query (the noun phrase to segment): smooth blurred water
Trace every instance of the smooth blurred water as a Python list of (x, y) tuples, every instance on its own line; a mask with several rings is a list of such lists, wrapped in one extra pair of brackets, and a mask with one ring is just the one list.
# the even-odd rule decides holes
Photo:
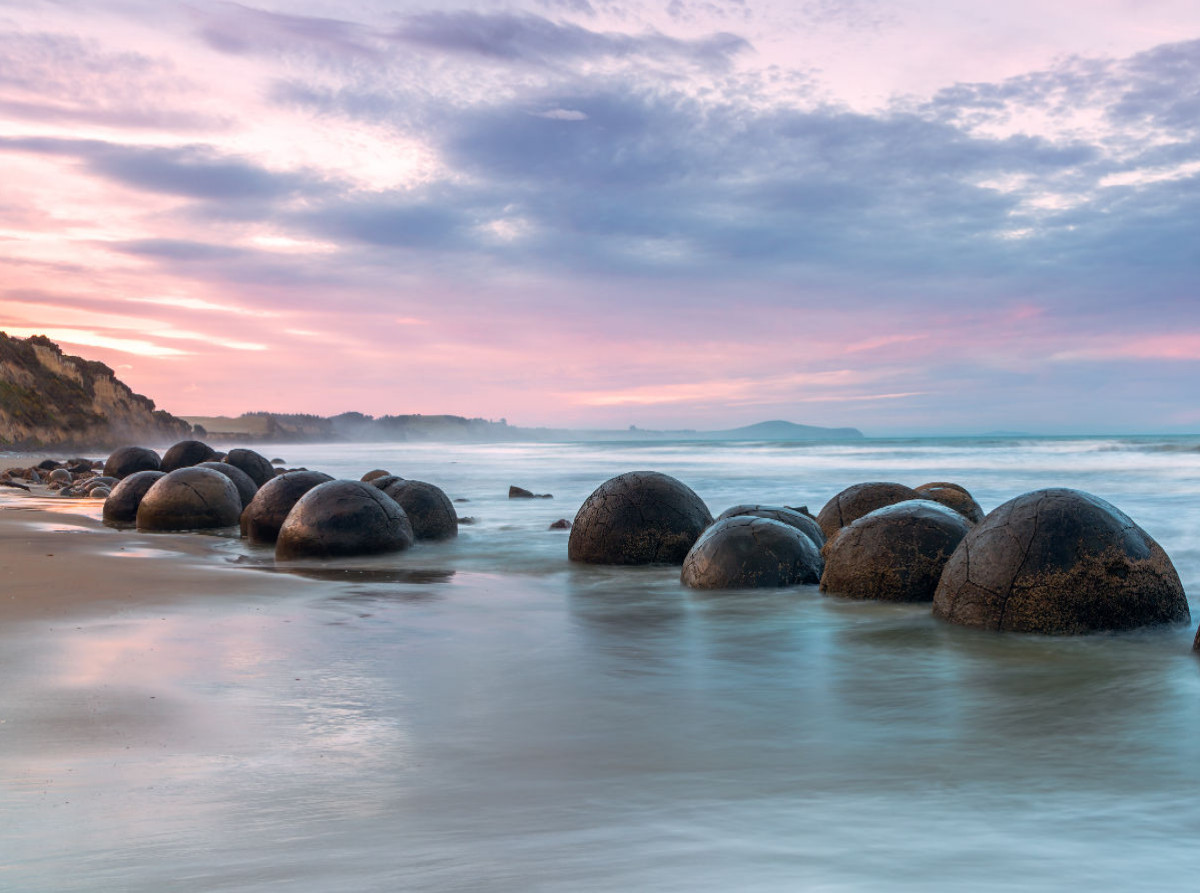
[[(294, 598), (183, 604), (66, 630), (50, 653), (28, 654), (24, 699), (4, 706), (3, 721), (47, 725), (37, 752), (0, 747), (4, 793), (0, 888), (43, 890), (937, 890), (1186, 889), (1200, 871), (1200, 662), (1190, 649), (1193, 626), (1074, 639), (979, 633), (934, 621), (927, 606), (857, 603), (823, 596), (814, 588), (703, 594), (680, 588), (677, 568), (591, 568), (566, 562), (567, 533), (547, 530), (611, 475), (638, 468), (665, 471), (695, 488), (715, 513), (741, 502), (821, 505), (844, 486), (867, 480), (958, 481), (987, 509), (1038, 486), (1075, 486), (1113, 502), (1147, 529), (1171, 555), (1191, 596), (1200, 590), (1200, 441), (1162, 439), (889, 440), (839, 444), (278, 445), (261, 452), (353, 479), (375, 467), (440, 485), (474, 521), (455, 542), (298, 574)], [(274, 574), (269, 551), (214, 539), (214, 563)], [(509, 484), (555, 495), (552, 500), (508, 500)], [(235, 586), (241, 574), (224, 572), (218, 585)], [(80, 734), (80, 711), (96, 719)]]

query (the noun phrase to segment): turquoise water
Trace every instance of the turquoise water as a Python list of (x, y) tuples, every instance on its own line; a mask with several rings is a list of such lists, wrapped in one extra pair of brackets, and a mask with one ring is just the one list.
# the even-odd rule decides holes
[[(987, 509), (1037, 486), (1071, 486), (1102, 496), (1136, 519), (1172, 555), (1200, 622), (1200, 440), (1090, 439), (870, 441), (848, 444), (280, 445), (260, 448), (267, 455), (354, 479), (375, 466), (440, 485), (474, 521), (456, 540), (297, 579), (294, 596), (134, 611), (63, 634), (55, 652), (28, 656), (40, 706), (96, 713), (93, 732), (31, 752), (0, 749), (4, 788), (0, 887), (41, 890), (937, 890), (1186, 889), (1199, 871), (1200, 660), (1189, 650), (1195, 625), (1128, 634), (1062, 639), (981, 633), (936, 622), (926, 607), (848, 602), (823, 596), (813, 587), (750, 593), (694, 593), (679, 587), (676, 568), (584, 568), (566, 562), (566, 533), (547, 530), (609, 476), (635, 468), (664, 471), (692, 486), (715, 513), (741, 502), (821, 505), (842, 487), (865, 480), (957, 481)], [(269, 552), (213, 539), (214, 579), (226, 589), (255, 573), (273, 573)], [(150, 694), (173, 706), (172, 722), (121, 734), (122, 699)], [(555, 495), (552, 500), (507, 500), (509, 484)], [(17, 703), (0, 720), (42, 715)]]

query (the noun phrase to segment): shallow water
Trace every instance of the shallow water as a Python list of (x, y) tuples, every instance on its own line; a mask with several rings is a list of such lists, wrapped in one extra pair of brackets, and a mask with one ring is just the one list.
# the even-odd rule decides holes
[[(67, 626), (27, 642), (10, 636), (0, 728), (0, 888), (26, 890), (937, 890), (1186, 889), (1200, 870), (1200, 791), (1195, 764), (1200, 731), (1200, 662), (1190, 651), (1193, 626), (1072, 639), (987, 634), (935, 622), (926, 607), (855, 603), (822, 596), (814, 587), (750, 593), (691, 593), (679, 587), (676, 568), (581, 568), (565, 561), (567, 533), (546, 529), (613, 473), (641, 468), (665, 471), (693, 486), (715, 513), (740, 501), (819, 506), (842, 487), (864, 480), (954, 480), (970, 488), (985, 509), (1037, 486), (1074, 486), (1108, 499), (1145, 527), (1171, 554), (1194, 604), (1200, 581), (1200, 442), (1159, 439), (869, 441), (850, 445), (705, 444), (268, 446), (260, 451), (345, 477), (377, 467), (441, 485), (475, 521), (455, 542), (298, 574), (293, 597), (190, 601)], [(214, 538), (213, 562), (276, 574), (269, 552)], [(554, 500), (507, 500), (509, 483), (554, 494)], [(235, 586), (240, 574), (221, 573), (213, 585)]]

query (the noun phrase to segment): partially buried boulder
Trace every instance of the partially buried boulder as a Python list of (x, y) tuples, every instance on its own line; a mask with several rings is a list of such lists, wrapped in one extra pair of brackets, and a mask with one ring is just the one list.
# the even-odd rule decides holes
[(821, 577), (822, 561), (817, 546), (807, 534), (782, 521), (750, 515), (736, 515), (719, 520), (706, 529), (685, 557), (680, 580), (685, 586), (698, 589), (735, 589), (781, 587), (799, 584), (816, 584)]
[(415, 540), (440, 540), (456, 537), (458, 533), (457, 514), (448, 496), (438, 487), (430, 483), (413, 480), (399, 480), (381, 490), (398, 503), (409, 518)]
[(364, 474), (360, 479), (362, 482), (371, 482), (378, 478), (390, 476), (391, 472), (381, 469), (375, 469)]
[(827, 540), (831, 540), (839, 530), (861, 517), (877, 509), (903, 501), (921, 497), (913, 489), (897, 483), (887, 482), (868, 482), (854, 485), (845, 489), (830, 499), (818, 514), (817, 520)]
[(636, 471), (622, 474), (602, 484), (585, 501), (575, 517), (568, 544), (569, 560), (598, 564), (627, 565), (652, 564), (680, 564), (705, 528), (712, 523), (712, 515), (697, 494), (675, 478), (654, 471)]
[(945, 568), (934, 599), (934, 615), (970, 627), (1051, 634), (1071, 634), (1129, 629), (1186, 620), (1191, 616), (1178, 574), (1163, 549), (1124, 513), (1102, 499), (1080, 491), (1056, 487), (1024, 494), (996, 508), (964, 538)]
[(147, 448), (135, 446), (125, 446), (118, 449), (108, 456), (104, 468), (105, 476), (121, 479), (139, 471), (152, 470), (160, 470), (160, 456), (155, 452)]
[(161, 461), (161, 470), (168, 472), (184, 467), (192, 467), (211, 460), (217, 455), (216, 451), (206, 443), (196, 440), (187, 440), (174, 443), (164, 454)]
[(967, 489), (957, 484), (945, 482), (931, 482), (920, 486), (915, 489), (920, 498), (936, 501), (956, 511), (967, 519), (973, 525), (983, 520), (985, 513)]
[(903, 602), (931, 602), (944, 566), (970, 528), (966, 519), (956, 511), (931, 500), (909, 500), (875, 510), (849, 524), (824, 548), (825, 566), (820, 585), (821, 591), (845, 597)]
[(242, 535), (255, 544), (274, 544), (277, 540), (280, 529), (290, 511), (302, 496), (317, 485), (333, 480), (329, 474), (313, 471), (295, 471), (276, 476), (259, 489), (241, 514), (240, 525)]
[(237, 489), (229, 478), (208, 468), (190, 467), (170, 472), (153, 482), (140, 501), (136, 513), (136, 524), (139, 530), (164, 531), (224, 528), (236, 526), (242, 509)]
[(223, 462), (209, 461), (194, 467), (211, 470), (230, 479), (237, 491), (243, 508), (247, 507), (256, 495), (258, 487), (248, 475), (235, 466)]
[(747, 504), (740, 504), (727, 509), (717, 517), (717, 521), (736, 516), (749, 516), (772, 519), (787, 524), (808, 535), (819, 549), (825, 542), (825, 536), (816, 520), (810, 515), (790, 507)]
[(413, 542), (412, 527), (402, 508), (390, 497), (371, 485), (360, 481), (334, 480), (316, 486), (301, 497), (289, 513), (280, 530), (275, 553), (277, 559), (319, 558), (376, 554), (407, 549)]
[(224, 462), (241, 470), (252, 480), (256, 487), (261, 487), (275, 476), (275, 471), (269, 460), (253, 450), (238, 448), (229, 451), (225, 458)]

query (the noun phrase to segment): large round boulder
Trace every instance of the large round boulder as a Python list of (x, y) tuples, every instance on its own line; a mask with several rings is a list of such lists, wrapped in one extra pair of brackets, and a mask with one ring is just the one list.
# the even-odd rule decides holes
[(983, 520), (985, 513), (967, 489), (960, 485), (947, 482), (931, 482), (920, 486), (914, 489), (920, 498), (936, 501), (956, 511), (967, 519), (973, 525)]
[(303, 495), (319, 484), (334, 480), (330, 475), (315, 471), (293, 471), (276, 476), (260, 488), (241, 514), (240, 522), (241, 534), (255, 544), (274, 544), (277, 540), (279, 531), (292, 508)]
[(102, 517), (105, 524), (112, 526), (130, 526), (136, 524), (138, 508), (144, 496), (155, 482), (167, 474), (162, 471), (143, 471), (133, 473), (123, 479), (112, 488), (104, 504)]
[(206, 443), (196, 440), (187, 440), (174, 443), (164, 454), (161, 461), (161, 470), (168, 472), (184, 467), (192, 467), (211, 460), (217, 455), (216, 451)]
[(299, 498), (280, 528), (275, 554), (277, 559), (316, 558), (365, 555), (404, 550), (413, 544), (413, 530), (403, 510), (393, 499), (369, 484), (360, 481), (334, 480), (316, 486)]
[(448, 496), (438, 487), (430, 483), (414, 480), (398, 480), (383, 488), (382, 492), (394, 499), (404, 510), (410, 520), (415, 540), (441, 540), (455, 537), (459, 534), (457, 514)]
[(575, 516), (568, 543), (569, 560), (598, 564), (629, 565), (652, 564), (680, 564), (705, 528), (712, 523), (712, 515), (696, 493), (675, 478), (654, 471), (636, 471), (622, 474), (602, 484), (585, 501)]
[(827, 541), (832, 539), (839, 530), (861, 517), (879, 508), (907, 500), (920, 498), (916, 491), (901, 484), (889, 482), (865, 482), (848, 487), (829, 500), (818, 514), (817, 519)]
[(818, 548), (825, 544), (825, 536), (816, 520), (810, 515), (788, 507), (762, 505), (742, 504), (731, 507), (720, 514), (716, 520), (720, 521), (726, 518), (738, 516), (751, 516), (771, 519), (790, 525), (810, 537)]
[(227, 528), (236, 526), (242, 509), (237, 489), (229, 478), (208, 468), (188, 467), (169, 472), (153, 483), (142, 498), (137, 510), (136, 525), (139, 530), (161, 531)]
[(781, 587), (799, 584), (816, 584), (821, 576), (822, 560), (816, 545), (808, 535), (790, 524), (769, 518), (750, 515), (737, 515), (718, 520), (706, 529), (685, 557), (681, 572), (681, 582), (686, 586), (697, 589), (736, 589)]
[(996, 508), (964, 538), (945, 568), (932, 605), (935, 616), (970, 627), (1051, 634), (1072, 634), (1127, 629), (1186, 620), (1191, 616), (1178, 574), (1164, 550), (1126, 515), (1099, 497), (1071, 489), (1055, 488), (1026, 493)]
[(825, 567), (820, 583), (821, 591), (850, 598), (908, 602), (931, 602), (945, 565), (971, 527), (961, 514), (934, 501), (920, 499), (900, 502), (876, 510), (857, 519), (843, 529), (824, 549)]
[(269, 459), (250, 449), (238, 448), (229, 451), (225, 457), (224, 462), (241, 470), (252, 480), (256, 487), (261, 487), (275, 476), (275, 471)]
[(230, 479), (237, 489), (243, 508), (247, 507), (257, 493), (258, 487), (248, 475), (237, 467), (224, 462), (214, 461), (202, 462), (194, 467), (209, 469)]
[(104, 468), (104, 475), (110, 477), (121, 479), (139, 471), (152, 470), (160, 470), (160, 456), (152, 450), (144, 447), (134, 446), (126, 446), (117, 449), (107, 457)]

